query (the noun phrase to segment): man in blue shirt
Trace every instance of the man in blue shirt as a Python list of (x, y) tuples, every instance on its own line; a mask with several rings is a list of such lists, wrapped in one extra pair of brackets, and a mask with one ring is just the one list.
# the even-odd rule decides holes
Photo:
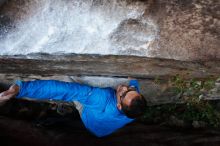
[(144, 112), (146, 106), (146, 102), (144, 98), (139, 91), (139, 86), (137, 80), (130, 80), (128, 85), (119, 85), (116, 90), (112, 88), (108, 87), (107, 88), (93, 87), (88, 85), (71, 82), (65, 82), (53, 80), (36, 80), (34, 81), (18, 81), (13, 85), (6, 91), (0, 93), (0, 103), (8, 100), (12, 98), (18, 98), (27, 97), (33, 99), (56, 100), (60, 100), (68, 102), (74, 102), (80, 114), (82, 120), (86, 128), (92, 133), (98, 137), (106, 136), (112, 133), (118, 129), (131, 122), (136, 118), (141, 116)]

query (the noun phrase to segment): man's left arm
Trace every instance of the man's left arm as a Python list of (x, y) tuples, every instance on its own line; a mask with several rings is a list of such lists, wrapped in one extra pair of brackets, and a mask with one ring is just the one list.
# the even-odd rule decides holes
[(138, 80), (134, 78), (128, 77), (129, 81), (129, 86), (131, 86), (135, 87), (138, 92), (140, 93), (140, 88)]

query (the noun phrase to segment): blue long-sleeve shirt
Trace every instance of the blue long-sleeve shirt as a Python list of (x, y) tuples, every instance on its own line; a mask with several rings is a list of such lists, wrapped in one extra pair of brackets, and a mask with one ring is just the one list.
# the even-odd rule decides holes
[[(53, 80), (37, 80), (31, 81), (26, 82), (22, 81), (16, 81), (16, 84), (21, 88), (16, 98), (27, 97), (34, 99), (58, 100), (70, 102), (77, 101), (81, 103), (83, 107), (81, 117), (84, 124), (87, 129), (98, 137), (102, 137), (108, 135), (127, 124), (135, 120), (129, 118), (124, 114), (118, 110), (117, 105), (116, 91), (111, 88), (104, 88), (94, 87), (87, 85), (71, 82), (64, 82)], [(135, 87), (139, 93), (139, 88), (137, 80), (131, 80), (129, 85)]]

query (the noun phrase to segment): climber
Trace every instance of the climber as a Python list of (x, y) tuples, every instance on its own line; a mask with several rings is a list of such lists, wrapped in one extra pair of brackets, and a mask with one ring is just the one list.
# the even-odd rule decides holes
[(67, 102), (73, 102), (75, 106), (78, 110), (83, 123), (88, 130), (92, 133), (98, 137), (106, 136), (112, 133), (118, 129), (133, 121), (137, 118), (143, 115), (146, 106), (146, 102), (144, 98), (140, 93), (139, 88), (138, 81), (134, 79), (129, 80), (129, 85), (118, 85), (116, 89), (109, 87), (105, 88), (95, 87), (84, 84), (73, 82), (66, 82), (54, 80), (44, 80), (26, 81), (22, 81), (18, 80), (7, 90), (1, 93), (0, 94), (0, 103), (3, 103), (8, 100), (12, 98), (19, 98), (26, 97), (37, 100), (59, 100)]

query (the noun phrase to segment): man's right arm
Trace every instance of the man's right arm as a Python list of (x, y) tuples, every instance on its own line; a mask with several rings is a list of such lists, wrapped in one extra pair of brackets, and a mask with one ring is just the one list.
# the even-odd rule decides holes
[(90, 91), (91, 93), (92, 88), (93, 87), (77, 83), (69, 82), (65, 82), (53, 80), (36, 80), (34, 81), (26, 81), (28, 82), (20, 81), (16, 81), (16, 85), (19, 86), (19, 91), (15, 98), (19, 98), (26, 97), (33, 99), (42, 99), (53, 100), (72, 101), (77, 101), (84, 100), (88, 94)]
[(12, 85), (9, 89), (5, 91), (0, 93), (0, 104), (5, 102), (15, 97), (18, 98), (27, 97), (33, 99), (40, 99), (53, 100), (72, 101), (76, 101), (85, 100), (86, 96), (90, 91), (91, 93), (92, 88), (91, 86), (83, 85), (84, 84), (74, 83), (64, 82), (53, 80), (36, 80), (34, 81), (26, 81), (28, 82), (20, 81), (16, 81), (16, 83)]

